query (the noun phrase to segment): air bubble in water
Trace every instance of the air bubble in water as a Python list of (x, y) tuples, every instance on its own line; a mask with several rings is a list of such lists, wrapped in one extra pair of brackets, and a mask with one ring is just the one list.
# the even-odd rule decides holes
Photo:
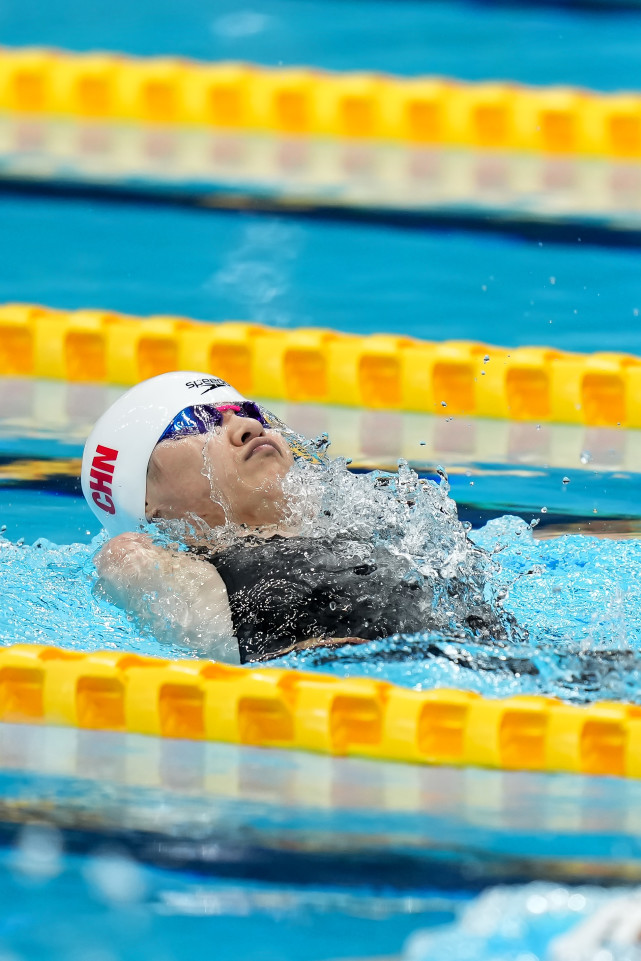
[(566, 476), (565, 475), (562, 479), (562, 484), (567, 486), (570, 482), (570, 478)]
[(541, 509), (541, 513), (544, 514), (545, 514), (548, 512), (548, 508), (545, 506), (544, 505)]
[(580, 462), (585, 465), (591, 462), (592, 456), (590, 452), (586, 450), (583, 450), (580, 455)]
[(483, 363), (486, 363), (490, 361), (490, 356), (487, 354), (486, 354), (483, 359)]
[(442, 407), (447, 407), (447, 403), (444, 401), (442, 401), (441, 404)]

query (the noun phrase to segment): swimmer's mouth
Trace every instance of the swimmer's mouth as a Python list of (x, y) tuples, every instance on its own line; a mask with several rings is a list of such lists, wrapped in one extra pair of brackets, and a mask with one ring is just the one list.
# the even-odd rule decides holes
[(268, 447), (277, 452), (280, 456), (281, 452), (276, 443), (272, 439), (265, 436), (260, 436), (255, 438), (247, 445), (248, 449), (246, 454), (245, 459), (251, 458), (256, 451), (262, 448)]

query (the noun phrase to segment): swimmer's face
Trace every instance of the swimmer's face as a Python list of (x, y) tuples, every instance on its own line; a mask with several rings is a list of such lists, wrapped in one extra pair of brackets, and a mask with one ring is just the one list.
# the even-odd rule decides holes
[(165, 440), (157, 445), (150, 460), (147, 478), (146, 513), (148, 519), (183, 519), (192, 516), (200, 517), (211, 527), (222, 525), (226, 520), (251, 526), (262, 526), (279, 522), (283, 509), (282, 481), (293, 463), (293, 455), (283, 436), (276, 430), (266, 428), (257, 420), (239, 416), (231, 409), (224, 412), (222, 425), (207, 434), (188, 435), (182, 438)]

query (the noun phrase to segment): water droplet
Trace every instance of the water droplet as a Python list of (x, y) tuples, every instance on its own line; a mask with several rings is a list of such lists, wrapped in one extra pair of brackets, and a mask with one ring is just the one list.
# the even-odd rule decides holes
[(474, 486), (474, 482), (475, 483), (473, 480), (469, 482), (469, 486)]
[(596, 508), (597, 507), (593, 508), (593, 514), (597, 514), (598, 513), (598, 509)]
[(562, 479), (562, 484), (564, 485), (568, 485), (570, 482), (570, 478), (566, 476), (565, 475)]
[(442, 407), (447, 407), (447, 403), (444, 401), (442, 401), (441, 404)]
[(541, 508), (541, 513), (544, 514), (548, 512), (548, 508), (545, 506)]
[(481, 373), (481, 375), (485, 375), (486, 371), (485, 373), (485, 370), (482, 370)]
[(590, 452), (586, 450), (583, 450), (580, 455), (580, 462), (583, 464), (587, 464), (591, 462), (592, 456)]
[(422, 441), (419, 441), (420, 446), (426, 446), (426, 441), (424, 440), (420, 440)]
[(490, 356), (487, 354), (486, 354), (483, 359), (483, 363), (486, 363), (490, 361)]

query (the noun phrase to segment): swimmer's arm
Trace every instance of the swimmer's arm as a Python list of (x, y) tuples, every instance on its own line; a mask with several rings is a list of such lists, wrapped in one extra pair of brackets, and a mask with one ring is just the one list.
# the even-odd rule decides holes
[(95, 557), (94, 562), (100, 578), (98, 586), (106, 598), (134, 615), (138, 621), (160, 639), (184, 643), (205, 651), (217, 660), (239, 663), (239, 647), (234, 635), (230, 609), (225, 585), (215, 567), (203, 560), (185, 553), (175, 553), (155, 545), (145, 534), (121, 534), (107, 543)]

